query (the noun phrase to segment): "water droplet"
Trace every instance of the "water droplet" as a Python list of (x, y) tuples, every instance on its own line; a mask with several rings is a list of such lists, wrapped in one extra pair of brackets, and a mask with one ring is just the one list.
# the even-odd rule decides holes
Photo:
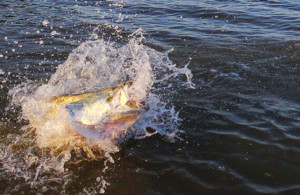
[(52, 31), (51, 34), (51, 36), (57, 35), (58, 34), (57, 31)]
[(42, 22), (43, 26), (47, 26), (49, 23), (49, 21), (47, 20), (45, 20)]

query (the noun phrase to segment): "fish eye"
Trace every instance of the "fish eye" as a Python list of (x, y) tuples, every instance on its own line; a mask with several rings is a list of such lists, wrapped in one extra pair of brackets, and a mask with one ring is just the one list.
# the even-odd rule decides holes
[(112, 102), (113, 98), (114, 97), (109, 97), (105, 100), (108, 102)]
[(135, 109), (139, 107), (138, 102), (136, 100), (132, 100), (132, 99), (128, 101), (127, 100), (126, 105), (131, 108), (135, 108)]

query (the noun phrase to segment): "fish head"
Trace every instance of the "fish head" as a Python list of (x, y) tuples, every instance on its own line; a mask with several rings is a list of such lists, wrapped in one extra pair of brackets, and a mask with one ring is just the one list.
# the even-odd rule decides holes
[(132, 82), (126, 82), (121, 86), (117, 89), (113, 95), (107, 99), (107, 103), (109, 104), (110, 103), (112, 108), (108, 114), (107, 116), (109, 116), (109, 120), (114, 121), (124, 121), (124, 120), (128, 122), (133, 121), (135, 122), (138, 119), (140, 115), (146, 111), (146, 107), (137, 99), (132, 96), (130, 90), (131, 85), (132, 87)]
[(118, 85), (114, 87), (99, 91), (87, 96), (81, 95), (83, 97), (81, 100), (69, 103), (64, 106), (69, 113), (70, 117), (70, 123), (78, 133), (87, 138), (93, 140), (97, 139), (101, 139), (109, 137), (116, 137), (126, 132), (127, 129), (135, 123), (146, 110), (142, 103), (137, 99), (132, 96), (130, 88), (132, 86), (132, 82), (126, 82)]
[(120, 85), (115, 91), (113, 95), (107, 99), (107, 101), (112, 103), (115, 108), (122, 107), (128, 109), (143, 109), (143, 107), (141, 103), (135, 98), (132, 95), (130, 91), (130, 87), (132, 86), (132, 82), (130, 81)]

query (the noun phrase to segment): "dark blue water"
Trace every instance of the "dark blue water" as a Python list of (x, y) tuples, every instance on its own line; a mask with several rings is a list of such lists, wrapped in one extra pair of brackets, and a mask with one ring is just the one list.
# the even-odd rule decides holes
[[(158, 51), (173, 49), (169, 54), (169, 58), (181, 68), (189, 61), (196, 89), (178, 87), (170, 99), (183, 120), (179, 128), (184, 131), (174, 143), (167, 140), (158, 134), (141, 140), (130, 139), (126, 142), (119, 153), (112, 155), (116, 161), (107, 172), (102, 173), (103, 162), (90, 160), (72, 161), (66, 164), (71, 178), (64, 187), (50, 178), (59, 177), (55, 174), (45, 175), (47, 188), (42, 189), (30, 183), (30, 179), (17, 177), (16, 173), (25, 170), (14, 170), (9, 172), (2, 162), (4, 157), (0, 155), (0, 193), (38, 192), (59, 193), (77, 193), (98, 190), (95, 178), (102, 174), (110, 184), (105, 191), (109, 194), (214, 194), (271, 193), (300, 193), (300, 26), (300, 4), (299, 0), (267, 1), (250, 0), (246, 1), (232, 0), (228, 1), (214, 0), (200, 2), (195, 0), (179, 1), (164, 0), (158, 1), (135, 0), (115, 1), (51, 1), (26, 0), (22, 1), (0, 1), (0, 133), (2, 145), (6, 143), (9, 137), (23, 133), (20, 129), (24, 124), (19, 120), (20, 110), (9, 110), (10, 100), (7, 92), (14, 86), (28, 80), (38, 83), (45, 83), (55, 71), (57, 66), (65, 61), (71, 51), (94, 34), (103, 39), (122, 44), (128, 42), (128, 35), (141, 27), (146, 38), (144, 44)], [(18, 160), (10, 162), (17, 164)]]

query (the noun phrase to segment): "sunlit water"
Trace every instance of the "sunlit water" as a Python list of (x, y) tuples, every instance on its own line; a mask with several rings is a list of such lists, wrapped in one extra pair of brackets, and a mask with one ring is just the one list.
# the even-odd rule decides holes
[[(300, 39), (300, 4), (297, 0), (285, 1), (169, 1), (127, 1), (24, 1), (20, 2), (8, 1), (0, 3), (0, 140), (0, 193), (30, 193), (42, 192), (55, 193), (161, 194), (244, 193), (254, 193), (299, 192), (300, 188), (300, 98)], [(128, 80), (134, 80), (133, 95), (148, 105), (149, 109), (128, 132), (117, 140), (108, 140), (97, 143), (97, 148), (84, 140), (85, 145), (81, 144), (82, 140), (67, 128), (66, 116), (61, 115), (50, 120), (46, 117), (50, 106), (49, 100), (53, 97), (68, 94), (75, 94), (103, 89)]]

